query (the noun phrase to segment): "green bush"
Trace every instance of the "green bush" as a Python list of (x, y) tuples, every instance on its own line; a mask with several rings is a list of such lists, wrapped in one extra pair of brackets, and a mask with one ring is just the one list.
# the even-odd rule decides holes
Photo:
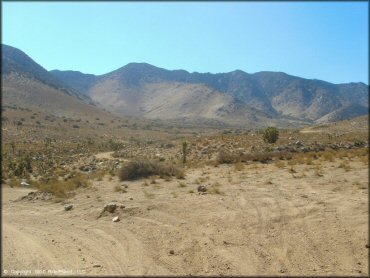
[(279, 132), (277, 128), (273, 127), (269, 127), (265, 129), (263, 133), (263, 138), (264, 142), (270, 143), (274, 143), (278, 140), (279, 134)]

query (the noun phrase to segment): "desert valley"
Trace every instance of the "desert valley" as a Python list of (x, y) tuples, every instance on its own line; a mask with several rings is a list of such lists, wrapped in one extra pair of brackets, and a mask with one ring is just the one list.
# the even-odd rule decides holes
[[(250, 275), (320, 275), (369, 276), (368, 209), (368, 85), (361, 83), (334, 84), (319, 80), (306, 79), (279, 72), (261, 72), (250, 74), (240, 70), (215, 74), (162, 69), (146, 63), (132, 63), (102, 75), (85, 74), (77, 71), (47, 70), (19, 49), (2, 44), (2, 272), (4, 276), (39, 275), (183, 275), (213, 276)], [(272, 141), (266, 131), (267, 127), (275, 127), (279, 137)]]

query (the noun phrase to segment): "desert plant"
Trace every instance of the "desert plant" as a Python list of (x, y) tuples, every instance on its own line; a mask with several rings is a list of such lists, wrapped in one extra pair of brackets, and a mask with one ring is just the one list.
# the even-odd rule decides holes
[(123, 181), (126, 180), (133, 180), (154, 175), (158, 175), (162, 178), (165, 177), (174, 176), (177, 178), (184, 178), (184, 170), (176, 166), (161, 162), (157, 161), (141, 160), (136, 161), (132, 161), (128, 163), (121, 168), (118, 173), (119, 178)]
[(186, 163), (187, 149), (188, 144), (187, 141), (184, 141), (182, 144), (182, 161), (184, 165)]
[(8, 163), (8, 167), (16, 177), (22, 177), (26, 175), (26, 173), (32, 173), (31, 158), (29, 155), (23, 155), (19, 160), (15, 161), (11, 161)]
[(86, 175), (81, 174), (77, 174), (72, 178), (66, 181), (64, 180), (48, 180), (44, 182), (40, 181), (36, 182), (32, 182), (31, 185), (32, 185), (39, 189), (40, 191), (47, 192), (51, 193), (57, 197), (63, 198), (67, 198), (68, 197), (68, 193), (77, 189), (78, 188), (83, 187), (87, 187), (89, 184), (88, 180)]
[(275, 127), (267, 127), (263, 132), (263, 138), (264, 142), (271, 143), (275, 143), (277, 141), (279, 136), (279, 132), (277, 128)]

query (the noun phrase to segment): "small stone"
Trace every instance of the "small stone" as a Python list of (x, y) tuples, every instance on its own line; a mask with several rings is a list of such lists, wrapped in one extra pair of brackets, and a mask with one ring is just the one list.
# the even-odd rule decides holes
[(94, 268), (98, 268), (103, 267), (99, 264), (94, 264), (93, 266)]
[(132, 196), (131, 198), (130, 196), (130, 200), (133, 200)]
[(111, 220), (114, 222), (119, 222), (120, 220), (118, 216), (115, 217)]
[(64, 206), (64, 210), (67, 211), (71, 210), (73, 207), (73, 205), (71, 204), (66, 205)]
[(170, 249), (169, 254), (173, 255), (174, 254), (174, 250), (171, 250)]
[(199, 185), (197, 189), (199, 193), (200, 192), (206, 192), (207, 190), (206, 186), (202, 185)]
[(368, 248), (370, 247), (369, 244), (366, 244), (365, 247)]
[(78, 251), (81, 251), (81, 248), (78, 248)]
[(30, 187), (30, 184), (25, 181), (22, 181), (21, 184), (21, 186), (26, 187)]
[(112, 213), (116, 210), (117, 206), (115, 203), (110, 203), (106, 205), (105, 204), (103, 211), (107, 211), (111, 213)]

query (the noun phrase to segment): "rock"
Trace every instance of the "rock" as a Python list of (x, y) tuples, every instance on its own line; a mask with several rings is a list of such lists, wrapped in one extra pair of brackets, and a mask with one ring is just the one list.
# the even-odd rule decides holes
[(119, 222), (120, 220), (121, 219), (117, 216), (113, 218), (112, 221), (115, 222)]
[(93, 266), (94, 268), (98, 268), (103, 267), (99, 264), (94, 264)]
[(295, 142), (295, 145), (298, 146), (303, 146), (303, 143), (302, 142), (298, 140), (298, 141)]
[(21, 184), (21, 186), (26, 187), (30, 187), (30, 184), (25, 181), (22, 181)]
[(202, 185), (199, 185), (197, 189), (199, 193), (200, 192), (206, 192), (207, 190), (206, 186)]
[(118, 205), (114, 203), (110, 203), (106, 205), (105, 205), (103, 209), (103, 211), (107, 211), (111, 213), (112, 213), (116, 210), (117, 206)]
[(73, 205), (71, 204), (66, 205), (64, 206), (64, 210), (67, 211), (71, 210), (73, 207)]
[(337, 150), (341, 147), (337, 144), (331, 144), (329, 147), (334, 150)]
[(169, 254), (174, 255), (174, 250), (170, 250), (169, 253)]
[(303, 145), (300, 149), (301, 151), (305, 153), (310, 151), (310, 148), (308, 148), (304, 146)]

